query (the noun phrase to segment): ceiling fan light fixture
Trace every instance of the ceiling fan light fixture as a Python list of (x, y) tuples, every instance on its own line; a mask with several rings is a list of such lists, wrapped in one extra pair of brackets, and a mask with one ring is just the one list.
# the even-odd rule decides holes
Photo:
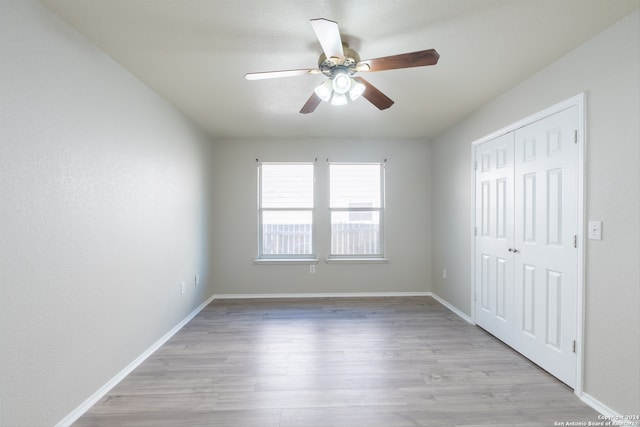
[(322, 101), (327, 102), (330, 100), (333, 92), (332, 81), (328, 79), (323, 83), (315, 88), (314, 90), (316, 94)]
[(346, 94), (335, 92), (335, 90), (333, 96), (331, 100), (331, 105), (338, 106), (347, 105), (348, 101)]
[(352, 85), (351, 78), (348, 71), (346, 69), (342, 70), (336, 70), (333, 74), (332, 81), (333, 91), (339, 94), (344, 94), (348, 92)]

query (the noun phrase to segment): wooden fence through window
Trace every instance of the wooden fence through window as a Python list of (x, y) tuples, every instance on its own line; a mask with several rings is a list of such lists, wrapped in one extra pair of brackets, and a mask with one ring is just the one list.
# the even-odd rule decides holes
[[(380, 234), (379, 224), (366, 223), (336, 223), (331, 226), (331, 255), (381, 255)], [(312, 224), (263, 224), (263, 255), (312, 255)]]

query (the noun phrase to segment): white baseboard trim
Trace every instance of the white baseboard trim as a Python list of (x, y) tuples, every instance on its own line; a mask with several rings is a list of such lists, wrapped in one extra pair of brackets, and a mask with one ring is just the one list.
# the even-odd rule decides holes
[(422, 296), (431, 296), (431, 292), (357, 292), (353, 293), (284, 293), (262, 294), (218, 294), (214, 295), (214, 299), (263, 299), (286, 298), (350, 298), (359, 297), (363, 298), (372, 297), (399, 297)]
[(215, 299), (213, 295), (194, 310), (184, 319), (156, 342), (121, 371), (94, 393), (79, 406), (56, 424), (56, 427), (68, 427), (76, 421), (120, 382), (136, 368), (141, 364), (164, 344), (190, 321), (210, 303)]
[(618, 413), (589, 394), (583, 392), (578, 396), (582, 401), (602, 415), (604, 423), (611, 422), (610, 425), (617, 426), (626, 426), (631, 427), (640, 426), (640, 422), (636, 420), (626, 420), (623, 415)]
[(437, 295), (433, 293), (430, 293), (430, 296), (451, 311), (467, 322), (473, 325), (475, 325), (475, 324), (471, 318), (467, 315), (448, 302)]

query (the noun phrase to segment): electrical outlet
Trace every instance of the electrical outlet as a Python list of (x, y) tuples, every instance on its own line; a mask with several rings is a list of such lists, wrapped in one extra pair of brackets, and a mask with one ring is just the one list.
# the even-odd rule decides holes
[(316, 272), (316, 268), (315, 264), (310, 264), (309, 272), (312, 274), (314, 274)]
[(181, 285), (181, 294), (183, 294), (184, 295), (186, 291), (186, 286), (185, 282), (182, 282)]
[(447, 271), (448, 270), (444, 269), (442, 271), (442, 277), (443, 279), (447, 279)]

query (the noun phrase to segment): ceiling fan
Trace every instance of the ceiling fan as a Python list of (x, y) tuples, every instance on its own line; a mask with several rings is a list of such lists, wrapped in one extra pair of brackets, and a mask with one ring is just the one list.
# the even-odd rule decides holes
[(361, 60), (357, 52), (350, 48), (342, 41), (337, 23), (326, 19), (311, 19), (311, 24), (323, 51), (318, 60), (318, 68), (285, 70), (264, 72), (249, 73), (244, 76), (248, 80), (257, 80), (273, 78), (323, 74), (329, 78), (324, 83), (317, 87), (300, 111), (303, 115), (313, 112), (322, 101), (329, 102), (334, 105), (344, 105), (363, 96), (380, 110), (386, 109), (392, 106), (394, 102), (362, 77), (353, 77), (357, 72), (372, 72), (433, 65), (437, 64), (440, 55), (433, 49), (425, 50), (365, 60)]

